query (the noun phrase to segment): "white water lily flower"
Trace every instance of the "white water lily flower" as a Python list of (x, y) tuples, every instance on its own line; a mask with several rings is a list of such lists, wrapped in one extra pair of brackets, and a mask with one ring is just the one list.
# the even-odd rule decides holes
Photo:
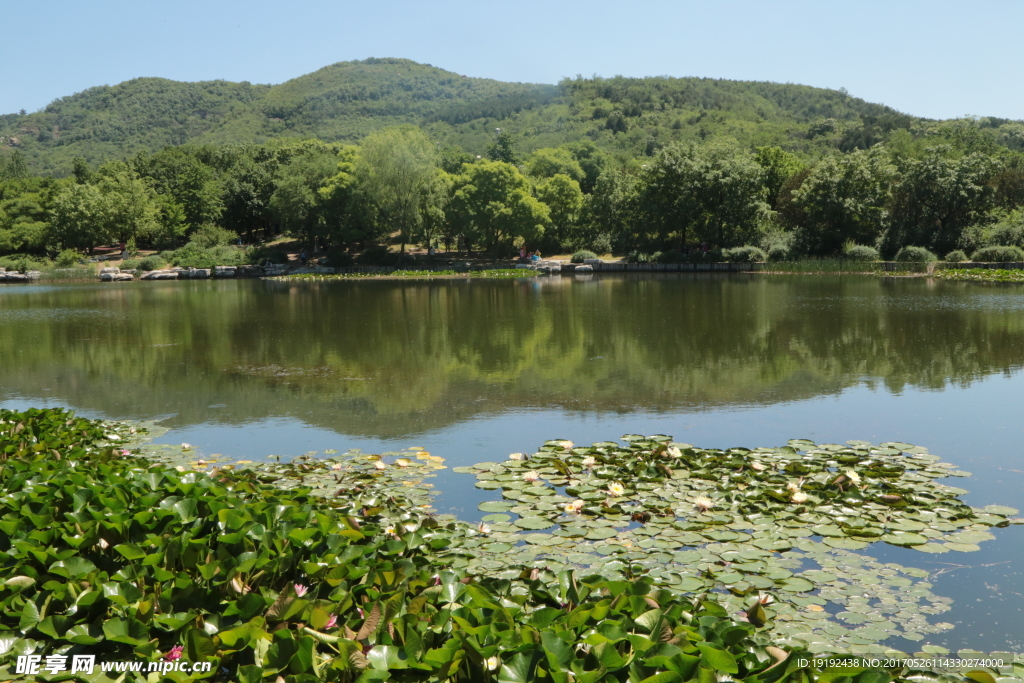
[(761, 463), (757, 461), (753, 461), (750, 466), (754, 470), (759, 472), (765, 470), (765, 466)]
[(379, 470), (383, 470), (387, 468), (387, 464), (380, 460), (378, 460), (374, 462), (374, 467)]
[(525, 454), (520, 452), (510, 453), (508, 457), (511, 460), (516, 461), (520, 461), (525, 459)]
[(386, 526), (384, 530), (385, 534), (391, 535), (395, 535), (396, 533), (396, 527), (392, 525), (388, 525), (390, 526)]
[(485, 523), (481, 522), (478, 527), (478, 532), (485, 535), (491, 533), (491, 528)]
[(109, 542), (102, 538), (100, 538), (97, 545), (102, 549), (106, 549), (109, 548)]
[(860, 483), (861, 479), (860, 475), (855, 472), (856, 471), (848, 470), (844, 473), (849, 480), (855, 484)]
[(338, 471), (343, 469), (343, 468), (342, 464), (338, 463), (333, 463), (330, 468), (333, 471)]
[(107, 434), (106, 433), (105, 438), (112, 441), (116, 441), (121, 440), (119, 436), (115, 434)]
[(623, 496), (625, 493), (625, 487), (621, 483), (617, 482), (611, 482), (608, 487), (608, 491), (610, 495), (617, 497)]
[(789, 482), (785, 488), (790, 492), (796, 492), (800, 490), (800, 484), (796, 482)]
[(791, 502), (796, 503), (805, 503), (808, 499), (808, 494), (798, 490), (793, 492), (790, 498)]
[(564, 507), (565, 512), (572, 514), (578, 514), (581, 512), (584, 505), (584, 501), (580, 499), (576, 499), (565, 504)]
[(497, 656), (493, 656), (485, 659), (485, 664), (488, 670), (493, 671), (497, 670), (501, 664), (501, 659)]
[(527, 482), (534, 482), (540, 479), (540, 474), (536, 471), (528, 471), (522, 475), (522, 479)]
[(185, 443), (183, 442), (181, 445), (182, 450), (189, 450), (192, 448), (191, 444)]
[(595, 466), (597, 461), (593, 456), (588, 456), (583, 458), (582, 463), (581, 461), (582, 466), (589, 469)]
[(407, 532), (411, 533), (416, 531), (419, 527), (419, 525), (415, 523), (409, 523), (402, 526)]
[(669, 446), (666, 451), (666, 455), (673, 458), (678, 458), (682, 457), (682, 453), (680, 449), (674, 446)]
[(395, 464), (403, 468), (408, 467), (412, 462), (407, 459), (403, 458), (399, 458), (399, 459), (395, 461)]
[(176, 470), (180, 472), (185, 472), (186, 468), (183, 466), (179, 465), (175, 467)]
[(574, 442), (567, 440), (556, 440), (555, 443), (566, 449), (570, 449), (574, 447)]
[(715, 504), (713, 500), (706, 496), (698, 496), (694, 501), (694, 505), (699, 511), (704, 512), (713, 508)]

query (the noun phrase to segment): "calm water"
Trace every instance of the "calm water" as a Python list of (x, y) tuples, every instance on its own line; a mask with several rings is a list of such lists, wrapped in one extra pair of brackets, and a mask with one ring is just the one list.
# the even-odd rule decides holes
[[(551, 437), (591, 443), (628, 433), (664, 433), (704, 447), (779, 445), (794, 437), (833, 443), (854, 439), (918, 443), (975, 475), (952, 483), (972, 490), (967, 502), (1024, 508), (1024, 288), (900, 279), (667, 274), (501, 281), (283, 283), (262, 281), (212, 281), (86, 285), (0, 286), (0, 407), (63, 405), (95, 418), (166, 419), (168, 443), (189, 441), (203, 453), (250, 459), (328, 449), (361, 448), (369, 453), (421, 445), (455, 466), (497, 459), (512, 451), (531, 451)], [(958, 627), (929, 641), (957, 648), (1024, 650), (1024, 526), (1003, 529), (978, 552), (931, 555), (875, 545), (866, 554), (935, 571), (934, 593), (955, 598), (954, 611), (937, 617)], [(489, 493), (473, 489), (473, 477), (448, 472), (433, 480), (443, 492), (438, 507), (472, 520)]]

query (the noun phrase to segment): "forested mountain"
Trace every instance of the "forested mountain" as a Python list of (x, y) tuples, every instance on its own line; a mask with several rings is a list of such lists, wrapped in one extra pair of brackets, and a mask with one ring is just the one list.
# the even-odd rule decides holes
[[(893, 131), (929, 123), (881, 105), (865, 102), (844, 92), (798, 85), (691, 78), (575, 78), (553, 85), (511, 83), (468, 77), (405, 59), (372, 59), (335, 64), (275, 86), (219, 81), (187, 83), (155, 78), (139, 78), (112, 86), (99, 86), (55, 101), (38, 113), (0, 115), (0, 154), (19, 149), (32, 173), (67, 175), (76, 156), (95, 164), (185, 142), (227, 144), (314, 137), (327, 141), (356, 141), (376, 129), (403, 123), (419, 125), (440, 145), (457, 145), (474, 154), (483, 154), (498, 127), (515, 135), (521, 152), (587, 139), (602, 148), (627, 156), (650, 155), (672, 140), (701, 140), (728, 135), (746, 146), (777, 145), (800, 156), (815, 157), (831, 147), (848, 151), (881, 142)], [(1024, 147), (1024, 126), (1017, 122), (985, 120), (1003, 144), (1016, 149)]]

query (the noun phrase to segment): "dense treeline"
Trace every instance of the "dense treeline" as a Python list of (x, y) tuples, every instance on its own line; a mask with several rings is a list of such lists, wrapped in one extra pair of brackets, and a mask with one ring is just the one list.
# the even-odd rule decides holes
[(775, 146), (747, 147), (730, 138), (670, 143), (650, 156), (623, 160), (587, 140), (519, 155), (515, 138), (504, 131), (493, 137), (487, 153), (479, 156), (433, 142), (421, 129), (410, 126), (385, 129), (369, 135), (358, 146), (310, 140), (234, 146), (175, 146), (94, 167), (78, 158), (70, 178), (31, 177), (20, 154), (2, 157), (0, 172), (0, 253), (56, 254), (67, 249), (86, 253), (98, 244), (114, 241), (163, 250), (187, 247), (202, 249), (235, 242), (256, 243), (282, 232), (298, 238), (306, 247), (334, 250), (336, 257), (388, 244), (483, 250), (505, 256), (523, 248), (545, 253), (590, 250), (599, 253), (634, 253), (634, 258), (714, 258), (724, 249), (753, 244), (772, 259), (846, 254), (855, 258), (892, 257), (905, 247), (920, 247), (940, 256), (962, 249), (967, 255), (983, 247), (1024, 247), (1024, 155), (999, 145), (992, 128), (968, 119), (946, 122), (919, 136), (896, 128), (885, 142), (847, 152), (836, 150), (810, 162)]

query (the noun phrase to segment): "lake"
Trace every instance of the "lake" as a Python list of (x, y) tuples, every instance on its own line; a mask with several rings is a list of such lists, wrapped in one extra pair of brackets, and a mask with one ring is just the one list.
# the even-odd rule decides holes
[[(330, 449), (380, 452), (421, 445), (453, 466), (503, 459), (511, 451), (532, 452), (547, 439), (566, 438), (581, 444), (616, 439), (624, 433), (665, 434), (702, 447), (778, 446), (795, 437), (825, 443), (897, 441), (920, 445), (974, 475), (952, 483), (970, 490), (965, 500), (976, 507), (995, 503), (1024, 509), (1024, 288), (908, 278), (756, 275), (620, 274), (581, 278), (409, 281), (368, 280), (303, 282), (262, 280), (0, 286), (0, 408), (67, 406), (88, 417), (159, 420), (171, 430), (159, 442), (190, 442), (200, 455), (256, 460)], [(877, 543), (863, 552), (881, 560), (930, 570), (934, 593), (954, 598), (953, 610), (935, 618), (956, 626), (927, 640), (946, 647), (1021, 651), (1024, 610), (1024, 527), (1011, 525), (975, 552), (932, 555)], [(495, 494), (474, 488), (474, 478), (444, 470), (433, 482), (439, 490), (438, 510), (478, 520), (477, 504)]]

